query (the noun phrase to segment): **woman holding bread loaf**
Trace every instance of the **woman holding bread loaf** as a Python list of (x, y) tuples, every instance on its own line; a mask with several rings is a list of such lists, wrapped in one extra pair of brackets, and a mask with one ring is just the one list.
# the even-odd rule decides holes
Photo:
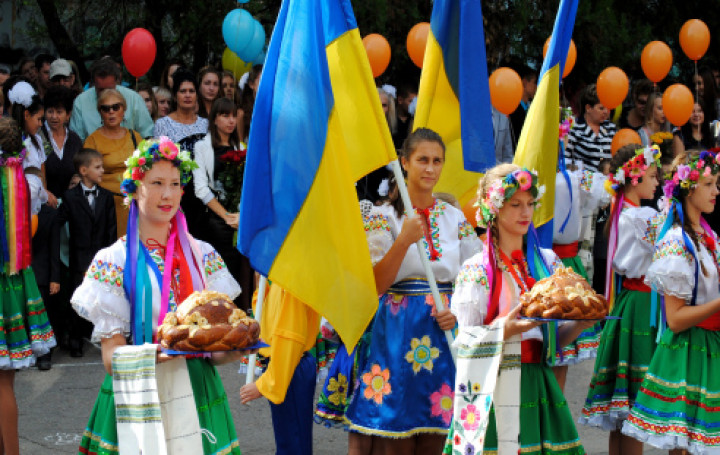
[[(371, 339), (365, 355), (358, 359), (357, 375), (358, 383), (345, 415), (349, 423), (351, 452), (372, 446), (373, 453), (414, 454), (441, 453), (450, 422), (455, 368), (444, 331), (453, 329), (457, 321), (447, 307), (453, 282), (463, 261), (480, 248), (480, 242), (461, 211), (433, 196), (433, 189), (440, 176), (445, 159), (445, 148), (440, 135), (428, 129), (420, 128), (408, 136), (400, 153), (402, 165), (407, 175), (407, 187), (414, 207), (404, 207), (399, 198), (391, 203), (374, 208), (365, 220), (365, 224), (379, 298), (379, 307), (371, 327)], [(415, 243), (423, 238), (425, 246), (424, 253), (429, 259), (446, 305), (445, 311), (436, 312), (422, 263)]]
[(623, 434), (674, 453), (707, 454), (720, 452), (720, 418), (717, 411), (720, 382), (720, 370), (717, 356), (720, 351), (720, 303), (717, 237), (702, 216), (713, 211), (719, 191), (717, 187), (720, 161), (717, 155), (707, 151), (693, 151), (680, 153), (674, 160), (672, 166), (673, 177), (666, 182), (663, 189), (671, 205), (655, 246), (653, 260), (646, 273), (645, 281), (663, 295), (668, 330), (664, 330), (639, 390), (634, 406), (622, 429)]
[(188, 181), (195, 166), (189, 155), (166, 137), (141, 142), (128, 161), (121, 188), (130, 206), (127, 234), (110, 247), (99, 251), (71, 300), (74, 310), (94, 324), (92, 341), (101, 343), (103, 363), (108, 372), (82, 438), (80, 452), (101, 454), (134, 453), (160, 454), (174, 453), (180, 445), (189, 453), (240, 453), (235, 428), (223, 386), (213, 364), (238, 359), (233, 354), (213, 353), (211, 357), (171, 358), (159, 352), (156, 331), (166, 314), (174, 312), (179, 304), (195, 291), (207, 289), (224, 293), (232, 300), (240, 293), (240, 288), (227, 270), (222, 259), (209, 244), (194, 240), (188, 233), (183, 213), (178, 210), (184, 186)]
[[(445, 453), (480, 453), (499, 450), (505, 453), (518, 453), (521, 446), (524, 453), (544, 453), (583, 454), (584, 450), (578, 436), (568, 405), (546, 360), (560, 348), (576, 338), (584, 330), (592, 326), (594, 321), (568, 321), (560, 324), (556, 332), (540, 322), (518, 318), (521, 307), (518, 303), (522, 294), (529, 291), (537, 280), (550, 276), (562, 264), (554, 251), (537, 248), (536, 234), (531, 224), (535, 207), (543, 193), (535, 173), (512, 164), (501, 164), (489, 170), (479, 182), (477, 224), (488, 227), (484, 249), (464, 263), (457, 278), (451, 306), (460, 326), (455, 394), (454, 420)], [(546, 344), (556, 349), (543, 349), (544, 339)]]
[[(602, 333), (594, 370), (586, 400), (579, 422), (584, 425), (597, 426), (609, 432), (609, 451), (610, 455), (625, 454), (638, 454), (642, 452), (642, 444), (621, 434), (620, 430), (634, 404), (640, 385), (656, 347), (657, 321), (661, 311), (652, 305), (651, 289), (645, 282), (645, 276), (651, 263), (657, 227), (662, 220), (654, 208), (640, 206), (641, 201), (654, 199), (661, 153), (657, 146), (642, 148), (636, 145), (628, 145), (619, 149), (611, 161), (611, 172), (606, 187), (614, 195), (607, 227), (609, 249), (606, 285), (606, 295), (611, 307), (611, 315), (622, 318), (607, 321)], [(610, 287), (621, 282), (617, 289)]]

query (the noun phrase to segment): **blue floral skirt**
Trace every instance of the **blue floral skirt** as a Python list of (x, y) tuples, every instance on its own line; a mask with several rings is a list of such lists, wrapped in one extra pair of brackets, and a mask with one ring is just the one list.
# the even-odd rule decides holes
[[(452, 417), (452, 403), (455, 367), (446, 337), (431, 314), (434, 304), (427, 281), (423, 279), (408, 279), (394, 284), (380, 299), (380, 304), (372, 326), (372, 336), (364, 365), (358, 369), (358, 382), (345, 416), (350, 430), (364, 434), (398, 438), (408, 437), (423, 433), (446, 434)], [(451, 283), (437, 283), (447, 307), (452, 288)]]

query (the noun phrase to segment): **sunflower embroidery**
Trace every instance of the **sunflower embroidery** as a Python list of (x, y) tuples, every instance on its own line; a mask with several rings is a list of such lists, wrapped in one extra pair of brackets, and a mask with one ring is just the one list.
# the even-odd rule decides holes
[(328, 392), (334, 392), (327, 399), (336, 406), (345, 405), (347, 400), (347, 380), (346, 376), (342, 374), (338, 374), (337, 380), (333, 377), (329, 379), (329, 382), (327, 388)]
[(366, 373), (362, 376), (363, 383), (367, 386), (364, 391), (365, 398), (369, 400), (373, 399), (377, 405), (382, 405), (383, 397), (391, 393), (391, 386), (389, 382), (390, 373), (388, 368), (382, 370), (378, 363), (371, 366), (371, 371)]
[(432, 373), (433, 367), (433, 360), (438, 358), (440, 352), (438, 348), (431, 346), (431, 341), (429, 336), (425, 335), (422, 339), (414, 338), (411, 341), (411, 350), (407, 352), (405, 357), (406, 361), (412, 364), (412, 369), (416, 374), (424, 368)]

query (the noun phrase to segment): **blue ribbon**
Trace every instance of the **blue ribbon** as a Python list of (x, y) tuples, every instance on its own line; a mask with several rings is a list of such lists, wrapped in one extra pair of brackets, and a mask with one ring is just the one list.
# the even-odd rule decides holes
[[(694, 260), (695, 264), (694, 284), (692, 296), (691, 305), (695, 305), (697, 298), (697, 292), (699, 276), (699, 260), (696, 253), (693, 243), (687, 234), (684, 229), (681, 229), (683, 240), (685, 246), (691, 254)], [(674, 205), (677, 211), (679, 218), (681, 227), (684, 225), (684, 216), (682, 206), (679, 201), (675, 201)]]
[(9, 247), (7, 241), (7, 235), (5, 223), (4, 198), (4, 193), (1, 182), (6, 179), (6, 169), (0, 169), (0, 255), (0, 270), (2, 270), (5, 263), (9, 262)]
[(570, 201), (568, 213), (560, 228), (560, 233), (564, 233), (565, 228), (566, 228), (569, 221), (572, 213), (573, 201), (573, 194), (571, 180), (566, 168), (564, 153), (564, 144), (562, 140), (560, 140), (559, 157), (558, 156), (559, 171), (563, 176), (567, 184), (570, 198)]
[(530, 272), (534, 279), (539, 280), (551, 275), (551, 269), (545, 260), (539, 249), (539, 241), (537, 233), (533, 223), (531, 221), (526, 238), (527, 242), (526, 256)]

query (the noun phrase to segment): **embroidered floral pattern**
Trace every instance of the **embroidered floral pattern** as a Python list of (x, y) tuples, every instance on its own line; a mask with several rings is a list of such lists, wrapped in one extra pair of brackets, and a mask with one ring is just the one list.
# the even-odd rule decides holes
[(489, 289), (489, 284), (484, 266), (480, 264), (466, 264), (461, 269), (456, 279), (456, 285), (465, 283), (468, 284), (480, 284), (487, 292)]
[(206, 275), (209, 277), (215, 273), (226, 268), (226, 265), (224, 261), (216, 251), (212, 250), (203, 256), (203, 263), (205, 270)]
[(666, 219), (666, 214), (658, 213), (649, 219), (646, 231), (644, 235), (641, 240), (650, 244), (654, 245), (657, 240), (657, 236), (664, 223)]
[(664, 239), (656, 248), (653, 257), (653, 261), (661, 258), (673, 256), (679, 257), (683, 257), (689, 261), (687, 262), (692, 262), (693, 258), (685, 248), (681, 240), (677, 239)]
[(463, 220), (463, 221), (459, 223), (458, 230), (458, 236), (460, 240), (461, 240), (466, 237), (470, 237), (474, 235), (475, 233), (474, 229), (470, 223), (465, 220)]
[(379, 214), (371, 214), (364, 219), (364, 228), (366, 232), (377, 231), (385, 231), (390, 232), (390, 226), (387, 217)]
[(592, 188), (594, 177), (594, 175), (591, 171), (583, 170), (580, 175), (580, 182), (579, 180), (580, 189), (586, 192), (590, 192)]
[(408, 304), (408, 300), (407, 296), (399, 294), (394, 294), (388, 293), (385, 299), (385, 305), (390, 305), (390, 311), (393, 316), (397, 315), (400, 309), (406, 309)]
[(334, 392), (327, 399), (336, 406), (345, 405), (347, 401), (347, 396), (348, 384), (346, 376), (340, 373), (337, 378), (331, 377), (328, 384), (327, 389), (330, 392)]
[(364, 397), (369, 400), (373, 399), (377, 405), (382, 405), (383, 397), (391, 393), (391, 386), (389, 382), (390, 374), (389, 369), (383, 369), (377, 364), (373, 364), (370, 371), (363, 374), (362, 379), (363, 383), (367, 386), (364, 391)]
[(463, 426), (465, 430), (472, 431), (477, 429), (479, 425), (481, 416), (479, 411), (474, 404), (469, 404), (467, 407), (461, 410), (460, 418)]
[(122, 288), (123, 284), (122, 278), (123, 274), (123, 267), (107, 262), (100, 260), (94, 260), (87, 271), (85, 276), (99, 282), (113, 287)]
[(443, 215), (447, 207), (447, 203), (436, 199), (434, 204), (429, 211), (428, 219), (430, 234), (434, 250), (438, 253), (435, 257), (432, 256), (426, 237), (423, 238), (423, 244), (430, 260), (433, 261), (438, 261), (442, 256), (442, 250), (439, 237), (439, 228), (438, 221), (439, 217)]
[(440, 351), (438, 348), (431, 345), (431, 340), (429, 336), (425, 335), (421, 339), (415, 338), (411, 338), (411, 349), (406, 353), (405, 360), (412, 365), (413, 372), (416, 374), (424, 368), (430, 372), (433, 370), (433, 361), (439, 357)]
[(449, 384), (443, 384), (439, 390), (430, 394), (430, 399), (432, 404), (431, 413), (432, 417), (441, 417), (445, 425), (449, 425), (451, 421), (453, 409), (454, 392)]

